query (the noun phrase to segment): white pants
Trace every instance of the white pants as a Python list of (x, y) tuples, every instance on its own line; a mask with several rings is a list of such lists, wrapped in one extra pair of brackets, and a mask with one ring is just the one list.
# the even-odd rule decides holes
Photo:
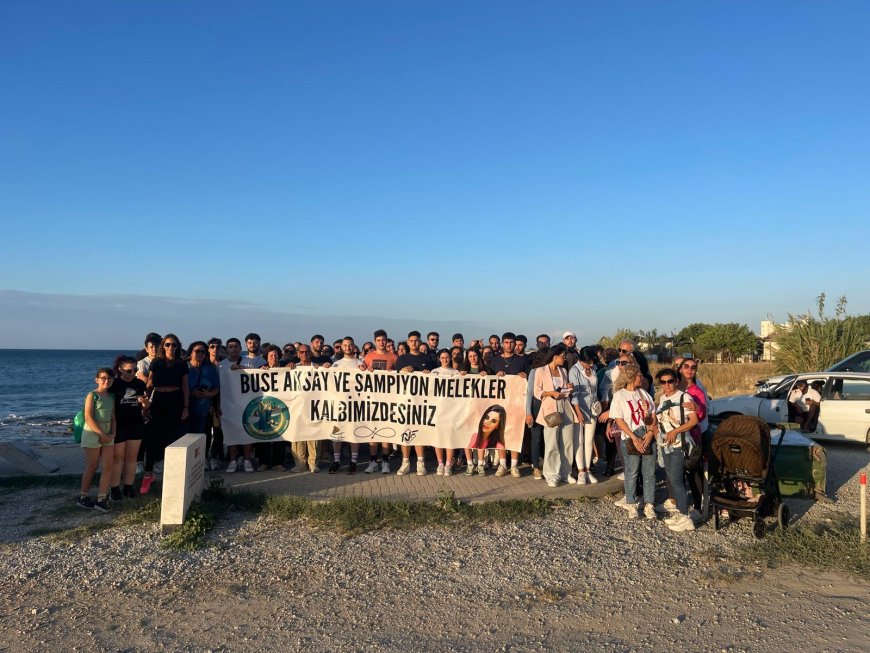
[(574, 456), (574, 448), (572, 434), (572, 425), (565, 417), (562, 424), (556, 427), (545, 426), (543, 430), (544, 444), (543, 474), (546, 481), (567, 481), (571, 471), (571, 462)]
[(593, 452), (593, 444), (596, 427), (595, 421), (590, 420), (583, 424), (573, 424), (573, 447), (576, 457), (575, 461), (578, 471), (585, 469), (589, 471)]

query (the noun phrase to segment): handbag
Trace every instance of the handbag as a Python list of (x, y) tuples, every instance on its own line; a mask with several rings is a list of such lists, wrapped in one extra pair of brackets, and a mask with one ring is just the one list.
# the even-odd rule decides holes
[[(640, 451), (636, 448), (632, 439), (630, 438), (625, 439), (626, 445), (626, 451), (628, 455), (652, 455), (654, 449), (652, 441), (645, 451)], [(643, 439), (645, 434), (645, 427), (641, 426), (634, 430), (634, 435)]]
[(593, 417), (597, 417), (603, 412), (603, 408), (601, 402), (596, 400), (591, 406), (591, 413)]
[(544, 416), (544, 421), (548, 427), (553, 428), (560, 426), (563, 422), (564, 415), (558, 411), (554, 411)]

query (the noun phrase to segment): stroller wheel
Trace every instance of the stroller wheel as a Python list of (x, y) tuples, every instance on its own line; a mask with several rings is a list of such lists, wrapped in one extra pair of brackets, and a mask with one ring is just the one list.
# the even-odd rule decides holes
[(778, 510), (778, 515), (777, 513), (779, 527), (783, 529), (787, 528), (789, 523), (790, 517), (790, 509), (788, 505), (784, 503), (780, 503)]
[(761, 539), (764, 537), (765, 529), (765, 525), (763, 519), (758, 518), (754, 523), (753, 528), (753, 533), (756, 539)]

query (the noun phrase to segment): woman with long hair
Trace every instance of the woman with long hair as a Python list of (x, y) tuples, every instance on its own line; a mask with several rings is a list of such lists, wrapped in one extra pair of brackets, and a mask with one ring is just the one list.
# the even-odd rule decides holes
[(573, 426), (573, 445), (577, 470), (577, 484), (597, 483), (597, 479), (589, 472), (593, 453), (595, 432), (598, 414), (592, 409), (597, 403), (597, 379), (594, 369), (596, 358), (585, 348), (578, 351), (578, 360), (570, 369), (568, 375), (569, 382), (574, 386), (571, 402), (579, 411), (579, 421)]
[(557, 487), (560, 482), (567, 482), (570, 476), (573, 451), (572, 428), (579, 420), (579, 410), (569, 403), (568, 399), (573, 391), (573, 386), (569, 383), (567, 373), (564, 368), (567, 352), (566, 346), (560, 343), (549, 349), (544, 361), (544, 365), (536, 370), (532, 395), (542, 403), (535, 421), (543, 427), (544, 443), (544, 452), (543, 475), (549, 487)]
[(611, 418), (619, 429), (621, 450), (624, 467), (624, 481), (625, 497), (617, 501), (617, 505), (627, 510), (631, 518), (637, 518), (639, 506), (636, 491), (638, 474), (642, 473), (642, 481), (644, 506), (643, 513), (649, 519), (655, 519), (654, 502), (656, 457), (655, 452), (656, 419), (653, 399), (643, 388), (644, 379), (637, 364), (630, 363), (621, 367), (619, 376), (614, 383), (614, 393), (609, 412)]
[[(450, 350), (444, 348), (439, 351), (437, 355), (439, 366), (431, 371), (429, 375), (450, 377), (460, 375), (459, 371), (453, 367), (453, 359)], [(450, 448), (434, 447), (437, 461), (437, 466), (436, 475), (441, 476), (452, 476), (453, 470), (453, 459), (454, 449)]]
[[(114, 366), (115, 379), (111, 387), (115, 403), (116, 431), (114, 449), (114, 462), (110, 492), (111, 501), (120, 501), (124, 497), (133, 498), (137, 496), (133, 488), (136, 474), (137, 460), (144, 432), (144, 415), (151, 406), (148, 398), (146, 384), (136, 376), (137, 366), (134, 357), (122, 355), (117, 357)], [(123, 493), (120, 487), (123, 479)]]
[(140, 489), (140, 494), (148, 494), (155, 474), (162, 473), (165, 448), (180, 436), (183, 422), (188, 418), (190, 393), (188, 381), (188, 366), (179, 354), (182, 344), (176, 335), (170, 333), (163, 337), (157, 355), (151, 364), (148, 375), (147, 388), (152, 392), (149, 430), (152, 436), (147, 444), (149, 451), (146, 457), (145, 472)]
[[(487, 371), (480, 354), (480, 350), (476, 346), (468, 350), (467, 354), (459, 368), (460, 375), (479, 375), (483, 376), (487, 375)], [(466, 461), (466, 469), (465, 474), (469, 476), (473, 475), (475, 467), (472, 448), (469, 446), (464, 449)], [(485, 467), (483, 457), (479, 462), (482, 466), (483, 471), (478, 471), (481, 475), (485, 474)]]
[[(707, 416), (707, 393), (698, 386), (697, 379), (698, 360), (690, 357), (684, 359), (680, 365), (679, 371), (680, 377), (680, 389), (689, 394), (695, 403), (698, 426), (694, 427), (689, 433), (696, 445), (703, 447), (703, 435), (709, 427), (709, 422)], [(698, 523), (702, 518), (703, 488), (702, 463), (700, 460), (685, 471), (692, 497), (693, 507), (689, 514), (693, 521)]]
[[(477, 432), (472, 437), (467, 450), (473, 449), (478, 451), (478, 460), (477, 473), (482, 476), (486, 475), (486, 469), (484, 463), (486, 449), (494, 449), (504, 451), (504, 433), (506, 422), (506, 410), (500, 405), (492, 405), (485, 410), (479, 421)], [(472, 459), (469, 457), (469, 466)]]

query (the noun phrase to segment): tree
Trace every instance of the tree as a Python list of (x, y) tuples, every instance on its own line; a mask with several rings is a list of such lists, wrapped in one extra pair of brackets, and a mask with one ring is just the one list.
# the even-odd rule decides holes
[(618, 329), (612, 337), (602, 337), (599, 341), (600, 345), (606, 348), (618, 348), (619, 344), (624, 341), (629, 340), (636, 342), (638, 339), (637, 333), (628, 329)]
[(695, 349), (707, 355), (716, 355), (720, 354), (727, 359), (732, 359), (741, 356), (754, 354), (758, 348), (758, 338), (747, 325), (734, 323), (718, 323), (710, 326), (698, 335), (695, 342)]
[(693, 323), (680, 330), (674, 338), (674, 347), (676, 352), (681, 348), (685, 348), (692, 350), (699, 336), (712, 326), (710, 324), (702, 323)]
[(860, 318), (853, 318), (846, 315), (847, 298), (843, 296), (838, 299), (834, 317), (827, 317), (824, 312), (826, 295), (823, 291), (817, 298), (818, 317), (812, 316), (808, 310), (805, 314), (795, 316), (790, 314), (786, 324), (778, 328), (774, 334), (775, 352), (775, 359), (777, 370), (784, 373), (797, 372), (810, 372), (824, 370), (840, 360), (863, 348), (868, 336), (866, 329), (867, 321)]

